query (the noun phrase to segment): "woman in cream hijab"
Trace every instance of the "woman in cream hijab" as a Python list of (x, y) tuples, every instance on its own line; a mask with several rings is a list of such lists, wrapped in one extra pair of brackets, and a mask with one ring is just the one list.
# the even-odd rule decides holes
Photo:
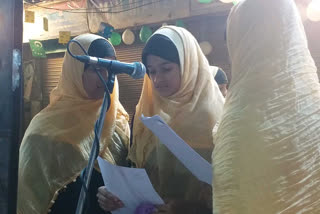
[[(75, 212), (81, 186), (80, 173), (87, 165), (94, 136), (94, 126), (98, 116), (104, 92), (104, 88), (92, 65), (86, 65), (76, 60), (66, 52), (63, 65), (61, 76), (57, 87), (51, 93), (49, 106), (36, 115), (27, 129), (20, 148), (18, 199), (18, 214), (44, 214), (51, 211), (58, 214)], [(106, 115), (100, 143), (100, 156), (113, 164), (123, 164), (127, 154), (129, 135), (128, 116), (118, 99), (118, 86), (116, 80), (111, 97), (110, 107)], [(91, 56), (114, 59), (115, 53), (113, 46), (102, 37), (90, 34), (84, 34), (75, 38)], [(98, 188), (93, 187), (103, 183), (94, 184), (94, 181), (102, 181), (99, 171), (94, 171), (89, 190), (89, 197), (95, 197)], [(70, 46), (71, 52), (76, 55), (84, 55), (78, 45), (73, 42)], [(89, 213), (103, 213), (95, 205), (96, 200), (91, 200), (89, 209)], [(104, 69), (100, 69), (101, 74), (106, 78), (108, 72)]]
[[(129, 159), (134, 162), (137, 167), (146, 169), (153, 185), (163, 199), (178, 199), (158, 208), (160, 213), (210, 213), (210, 207), (202, 200), (204, 185), (195, 178), (170, 152), (149, 129), (145, 127), (139, 119), (142, 115), (147, 116), (160, 115), (164, 120), (182, 139), (207, 160), (211, 162), (211, 153), (213, 149), (212, 129), (221, 116), (224, 103), (224, 99), (210, 71), (210, 67), (195, 38), (185, 29), (172, 26), (165, 26), (155, 32), (148, 41), (142, 55), (143, 62), (146, 66), (148, 73), (145, 77), (141, 96), (137, 106), (134, 120), (132, 145), (129, 154)], [(207, 190), (210, 205), (210, 186)]]
[(245, 0), (239, 2), (232, 10), (228, 18), (227, 37), (228, 48), (232, 64), (232, 81), (227, 96), (222, 119), (216, 137), (216, 145), (213, 155), (214, 168), (213, 173), (213, 209), (215, 214), (315, 214), (320, 213), (320, 107), (320, 87), (316, 71), (316, 67), (308, 48), (307, 40), (299, 12), (293, 0)]

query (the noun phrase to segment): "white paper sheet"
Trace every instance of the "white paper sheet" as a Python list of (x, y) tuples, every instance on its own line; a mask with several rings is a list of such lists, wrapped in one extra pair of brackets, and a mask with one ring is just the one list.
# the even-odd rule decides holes
[(140, 119), (146, 127), (150, 129), (159, 139), (161, 143), (163, 143), (181, 162), (191, 173), (201, 181), (211, 185), (212, 181), (212, 167), (210, 163), (203, 158), (186, 143), (182, 139), (164, 122), (160, 116), (156, 115), (152, 117), (145, 117), (142, 115)]
[(111, 212), (114, 214), (134, 214), (135, 210), (140, 203), (146, 202), (154, 204), (163, 204), (164, 202), (158, 194), (154, 189), (145, 170), (143, 169), (123, 167), (113, 165), (99, 157), (98, 156), (98, 161), (106, 188), (110, 192), (119, 198), (123, 202), (125, 206), (118, 210)]

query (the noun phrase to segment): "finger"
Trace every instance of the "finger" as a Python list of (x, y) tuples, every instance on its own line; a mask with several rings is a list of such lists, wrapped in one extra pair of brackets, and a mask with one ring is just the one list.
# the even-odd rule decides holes
[(116, 201), (120, 201), (120, 199), (116, 196), (111, 193), (112, 192), (107, 192), (107, 194), (105, 194), (105, 197), (116, 202)]
[(124, 204), (120, 199), (117, 203), (120, 208), (124, 207)]
[(109, 199), (107, 199), (102, 196), (100, 197), (98, 197), (98, 203), (102, 206), (109, 208), (114, 208), (118, 206), (117, 203), (116, 203)]
[(112, 207), (110, 207), (103, 203), (100, 203), (98, 202), (99, 205), (103, 210), (109, 212), (107, 211), (112, 211)]
[(107, 194), (108, 192), (107, 188), (104, 186), (102, 186), (98, 188), (98, 192), (100, 192), (102, 194)]
[(107, 191), (107, 189), (103, 186), (104, 187), (99, 187), (98, 190), (97, 197), (104, 198), (104, 199), (115, 200), (113, 199), (114, 197), (112, 193), (111, 195), (111, 193)]
[(99, 203), (104, 205), (110, 208), (116, 208), (116, 209), (124, 207), (124, 205), (122, 201), (120, 200), (115, 202), (115, 201), (108, 199), (102, 198), (98, 198), (98, 201)]
[(101, 198), (105, 200), (110, 200), (116, 202), (121, 201), (120, 199), (111, 193), (105, 190), (100, 190), (102, 191), (98, 191), (97, 196), (97, 197)]
[(120, 199), (107, 190), (108, 189), (104, 186), (98, 188), (98, 193), (99, 193), (104, 196), (104, 197), (109, 198), (116, 201), (116, 200), (120, 200)]
[(97, 194), (97, 199), (99, 203), (104, 204), (110, 206), (111, 206), (116, 203), (117, 202), (115, 202), (109, 198), (107, 198), (103, 195), (99, 194)]
[(99, 191), (96, 196), (98, 196), (96, 197), (103, 200), (107, 200), (108, 198), (105, 196), (107, 195), (101, 194)]
[(113, 211), (120, 208), (121, 207), (118, 207), (112, 204), (107, 204), (99, 202), (98, 202), (100, 207), (104, 210), (107, 211)]
[(124, 206), (123, 202), (117, 197), (110, 192), (103, 186), (101, 187), (99, 187), (98, 190), (97, 196), (99, 201), (104, 204), (106, 204), (109, 208), (112, 207), (120, 208)]

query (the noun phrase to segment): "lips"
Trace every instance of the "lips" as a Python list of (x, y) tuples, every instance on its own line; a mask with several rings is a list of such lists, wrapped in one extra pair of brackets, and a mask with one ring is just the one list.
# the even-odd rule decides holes
[(97, 88), (103, 88), (104, 86), (105, 85), (101, 85), (97, 84)]
[(157, 84), (159, 85), (155, 85), (155, 88), (159, 89), (168, 88), (168, 85), (166, 84)]

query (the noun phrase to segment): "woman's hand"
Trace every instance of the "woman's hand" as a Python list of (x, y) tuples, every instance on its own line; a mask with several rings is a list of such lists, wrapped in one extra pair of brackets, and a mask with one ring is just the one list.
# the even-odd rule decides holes
[(113, 211), (118, 209), (124, 207), (124, 205), (122, 201), (111, 193), (107, 191), (106, 187), (104, 186), (101, 187), (100, 188), (99, 186), (97, 195), (99, 206), (105, 211)]

